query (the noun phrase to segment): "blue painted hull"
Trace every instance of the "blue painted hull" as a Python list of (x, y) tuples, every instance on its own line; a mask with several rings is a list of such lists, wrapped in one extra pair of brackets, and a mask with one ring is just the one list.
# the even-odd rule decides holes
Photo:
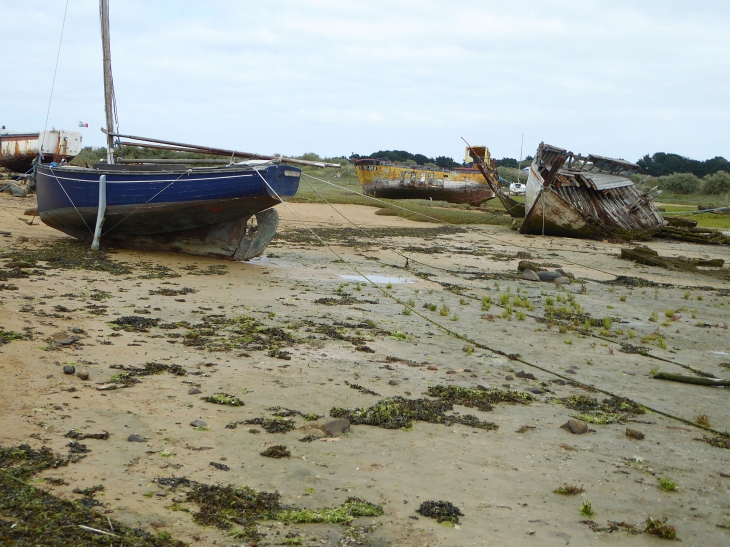
[[(104, 169), (89, 169), (66, 166), (56, 167), (41, 165), (36, 168), (35, 179), (39, 216), (45, 224), (83, 240), (90, 240), (96, 222), (100, 175), (106, 175), (107, 201), (102, 241), (133, 247), (168, 250), (226, 258), (240, 258), (235, 251), (246, 231), (246, 223), (252, 217), (280, 203), (279, 199), (293, 196), (298, 189), (300, 170), (291, 166), (273, 165), (257, 168), (237, 166), (188, 170), (135, 167)], [(271, 219), (275, 216), (273, 212), (260, 218)], [(272, 230), (268, 230), (272, 238), (276, 224)]]

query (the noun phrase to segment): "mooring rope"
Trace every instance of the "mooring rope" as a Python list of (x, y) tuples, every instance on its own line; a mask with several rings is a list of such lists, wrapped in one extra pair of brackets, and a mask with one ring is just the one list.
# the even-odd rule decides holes
[[(528, 361), (518, 355), (510, 354), (498, 349), (482, 343), (449, 328), (432, 319), (406, 303), (376, 283), (359, 271), (357, 267), (338, 253), (306, 224), (278, 194), (258, 171), (257, 172), (265, 184), (297, 220), (305, 226), (320, 243), (329, 249), (335, 256), (376, 289), (389, 298), (431, 324), (448, 334), (481, 349), (506, 357), (513, 361), (519, 362), (527, 366), (560, 378), (585, 389), (592, 390), (613, 397), (620, 397), (612, 392), (604, 389), (588, 385), (566, 376)], [(694, 422), (667, 412), (639, 403), (647, 410), (685, 424), (725, 437), (730, 436), (727, 432), (721, 432), (710, 427), (700, 425)]]
[[(47, 127), (55, 84), (55, 82), (60, 55), (63, 35), (64, 34), (65, 24), (69, 0), (66, 0), (66, 3), (64, 11), (62, 26), (59, 42), (56, 61), (53, 75), (52, 84), (46, 116), (44, 127), (44, 136), (47, 129)], [(43, 155), (43, 139), (39, 139), (39, 155), (42, 161)]]
[[(355, 191), (350, 189), (302, 172), (303, 176), (304, 175), (324, 183), (357, 195), (365, 197), (376, 202), (383, 203), (386, 207), (398, 209), (429, 219), (435, 222), (450, 226), (457, 228), (461, 228), (489, 239), (491, 239), (507, 246), (517, 247), (538, 254), (538, 258), (546, 258), (540, 256), (533, 248), (517, 243), (507, 241), (485, 232), (481, 230), (476, 230), (468, 226), (461, 226), (403, 207)], [(569, 264), (602, 273), (610, 276), (617, 277), (621, 275), (598, 268), (585, 265), (563, 258), (563, 261)]]
[(181, 178), (185, 175), (189, 175), (192, 174), (192, 169), (188, 169), (179, 175), (176, 179), (172, 181), (165, 187), (150, 198), (144, 203), (140, 205), (136, 208), (130, 213), (113, 226), (101, 234), (101, 237), (105, 235), (125, 221), (138, 211), (145, 205), (149, 203), (154, 199), (161, 194), (170, 187)]
[(51, 173), (68, 199), (69, 201), (80, 217), (82, 221), (89, 231), (89, 232), (93, 233), (93, 232), (88, 225), (85, 220), (83, 216), (80, 212), (56, 175), (50, 165), (48, 168)]

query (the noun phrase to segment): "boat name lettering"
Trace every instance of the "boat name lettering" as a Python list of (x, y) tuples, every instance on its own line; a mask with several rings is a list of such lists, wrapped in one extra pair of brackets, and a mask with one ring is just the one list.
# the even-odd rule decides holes
[(376, 171), (377, 169), (378, 168), (374, 165), (364, 165), (363, 166), (359, 166), (357, 167), (361, 170), (368, 171)]
[(286, 170), (284, 172), (284, 176), (296, 177), (300, 177), (301, 175), (300, 171)]

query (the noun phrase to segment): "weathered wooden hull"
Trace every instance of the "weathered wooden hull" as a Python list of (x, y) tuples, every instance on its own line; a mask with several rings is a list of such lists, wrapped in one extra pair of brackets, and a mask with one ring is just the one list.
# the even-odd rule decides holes
[(392, 163), (387, 161), (367, 158), (355, 161), (356, 171), (364, 193), (368, 196), (391, 199), (423, 199), (456, 203), (464, 203), (476, 206), (495, 197), (494, 192), (486, 182), (478, 170), (470, 168), (442, 169), (442, 168)]
[[(529, 172), (526, 194), (526, 216), (519, 233), (564, 237), (591, 238), (618, 237), (625, 239), (646, 239), (659, 231), (667, 224), (660, 213), (648, 197), (639, 190), (627, 177), (620, 174), (628, 169), (621, 160), (613, 160), (596, 156), (596, 161), (618, 166), (616, 172), (602, 171), (582, 171), (578, 169), (562, 168), (566, 156), (542, 157), (542, 143)], [(553, 147), (544, 147), (554, 152)]]
[(494, 193), (487, 185), (480, 183), (446, 183), (442, 186), (413, 183), (404, 183), (380, 180), (362, 185), (364, 193), (369, 196), (390, 199), (422, 199), (461, 204), (464, 203), (476, 206), (495, 197)]
[[(278, 214), (269, 208), (281, 202), (279, 198), (294, 196), (298, 188), (300, 170), (288, 166), (272, 165), (258, 170), (246, 167), (198, 169), (143, 170), (57, 168), (38, 166), (35, 174), (39, 215), (44, 223), (79, 239), (91, 241), (98, 211), (99, 176), (106, 175), (107, 204), (101, 242), (126, 247), (177, 252), (238, 260), (244, 260), (261, 253), (274, 235), (278, 222)], [(259, 228), (252, 227), (255, 218)]]

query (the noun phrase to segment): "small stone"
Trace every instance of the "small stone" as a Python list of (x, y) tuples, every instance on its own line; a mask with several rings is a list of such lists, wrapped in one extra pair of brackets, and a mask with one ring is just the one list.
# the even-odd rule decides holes
[(559, 427), (565, 430), (578, 435), (585, 434), (588, 430), (586, 422), (581, 420), (573, 419), (569, 419), (566, 423)]
[(541, 280), (538, 274), (534, 271), (530, 269), (524, 269), (518, 276), (519, 279), (522, 279), (530, 281), (535, 281), (539, 282)]
[(536, 387), (533, 387), (529, 389), (530, 392), (534, 394), (543, 394), (544, 392), (545, 391), (540, 388)]
[(88, 370), (86, 369), (81, 369), (77, 374), (78, 377), (82, 380), (88, 380), (90, 375)]
[(514, 381), (514, 377), (510, 375), (506, 375), (508, 376), (505, 376), (505, 380), (508, 381)]
[(538, 278), (539, 276), (540, 281), (547, 282), (551, 282), (560, 277), (562, 277), (561, 274), (557, 273), (558, 272), (540, 271), (542, 272), (537, 272)]
[(475, 348), (473, 345), (468, 344), (463, 346), (462, 351), (469, 354), (473, 353), (473, 352)]
[(625, 433), (627, 437), (637, 440), (642, 440), (645, 438), (645, 434), (638, 430), (633, 429), (629, 428), (626, 428), (626, 432)]
[(193, 395), (202, 393), (203, 392), (199, 389), (195, 387), (191, 388), (190, 388), (188, 392), (189, 395)]
[(532, 256), (530, 252), (524, 251), (518, 251), (516, 255), (516, 258), (521, 259), (528, 259), (532, 258)]
[(22, 305), (20, 309), (21, 312), (29, 312), (34, 310), (33, 306), (29, 305)]
[(71, 375), (75, 373), (75, 367), (71, 365), (65, 365), (63, 368), (63, 372), (66, 374)]
[(524, 370), (515, 374), (516, 377), (524, 379), (536, 380), (536, 377), (531, 373), (527, 373), (526, 374)]
[(124, 387), (123, 384), (111, 383), (109, 384), (105, 384), (97, 387), (96, 390), (101, 391), (109, 391), (119, 389)]
[(127, 440), (129, 442), (146, 442), (146, 439), (138, 435), (134, 434), (130, 435)]
[(429, 365), (427, 368), (427, 370), (435, 371), (439, 369), (437, 367), (433, 365)]
[(568, 277), (562, 276), (557, 278), (553, 281), (557, 284), (562, 285), (570, 284), (572, 282), (571, 281)]
[(345, 419), (336, 419), (321, 425), (319, 428), (321, 430), (326, 434), (332, 436), (338, 436), (346, 432), (350, 431), (350, 424), (349, 420)]
[(201, 420), (197, 419), (189, 423), (193, 427), (203, 427), (207, 426), (207, 423)]
[(77, 339), (78, 338), (74, 339), (74, 337), (64, 337), (56, 340), (56, 342), (60, 345), (70, 345), (74, 343)]

